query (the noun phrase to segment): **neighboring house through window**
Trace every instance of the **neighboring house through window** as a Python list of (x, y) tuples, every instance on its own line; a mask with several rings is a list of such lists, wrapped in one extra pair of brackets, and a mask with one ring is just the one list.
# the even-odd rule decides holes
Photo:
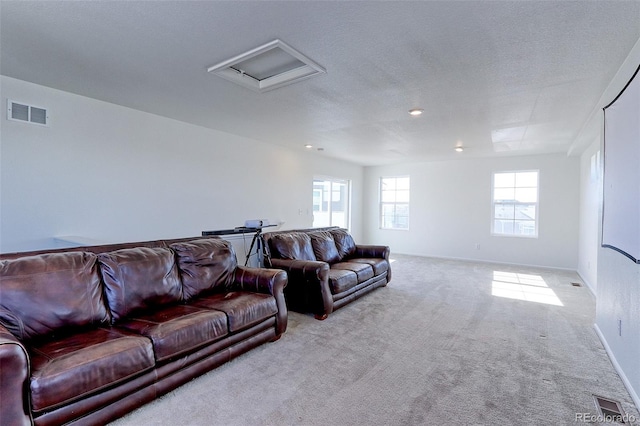
[(492, 234), (501, 235), (527, 237), (538, 237), (538, 185), (539, 171), (515, 171), (513, 172), (497, 172), (493, 174), (492, 217)]
[(383, 229), (396, 229), (409, 230), (409, 209), (410, 187), (410, 179), (407, 175), (400, 177), (380, 177), (380, 227)]

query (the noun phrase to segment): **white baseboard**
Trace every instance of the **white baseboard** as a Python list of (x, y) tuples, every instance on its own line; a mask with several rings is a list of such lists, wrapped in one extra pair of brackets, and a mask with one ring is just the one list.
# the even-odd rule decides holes
[(565, 267), (549, 266), (533, 264), (528, 264), (508, 262), (494, 260), (490, 260), (460, 257), (442, 256), (404, 252), (392, 252), (391, 255), (396, 254), (430, 258), (438, 259), (459, 261), (499, 265), (520, 266), (524, 267), (548, 269), (578, 273), (576, 269)]
[(623, 370), (617, 361), (614, 355), (603, 334), (599, 328), (597, 324), (594, 324), (594, 328), (609, 357), (612, 364), (622, 380), (632, 399), (637, 409), (640, 410), (640, 399), (638, 395), (633, 387), (627, 378)]
[(580, 272), (581, 271), (577, 270), (577, 273), (586, 286), (590, 291), (594, 298), (596, 297), (596, 293), (595, 289), (592, 285), (590, 281), (586, 279), (585, 278)]

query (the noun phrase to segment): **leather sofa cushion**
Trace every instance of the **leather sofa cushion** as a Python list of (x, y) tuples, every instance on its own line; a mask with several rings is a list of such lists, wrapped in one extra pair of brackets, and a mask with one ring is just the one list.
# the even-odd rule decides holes
[(98, 255), (105, 287), (106, 298), (111, 312), (113, 323), (133, 312), (178, 302), (182, 297), (182, 289), (174, 254), (169, 248), (156, 248), (136, 247), (138, 248), (124, 249)]
[(329, 231), (319, 231), (310, 233), (309, 234), (314, 254), (317, 260), (326, 262), (330, 264), (337, 262), (340, 258), (333, 236)]
[(205, 291), (218, 287), (227, 287), (232, 283), (234, 271), (237, 266), (237, 260), (233, 248), (229, 242), (221, 239), (206, 239), (187, 242), (175, 243), (170, 246), (177, 254), (180, 273), (182, 279), (184, 298), (188, 300)]
[(173, 305), (147, 314), (125, 319), (115, 326), (146, 337), (152, 341), (156, 361), (162, 361), (194, 350), (204, 345), (215, 341), (227, 335), (228, 326), (226, 316), (223, 312), (201, 309), (188, 305)]
[(329, 283), (330, 289), (332, 294), (338, 294), (348, 290), (354, 287), (358, 284), (358, 281), (356, 273), (352, 271), (343, 269), (333, 269), (333, 268), (329, 270)]
[(225, 294), (216, 294), (196, 299), (191, 303), (195, 306), (221, 311), (225, 313), (228, 319), (229, 331), (234, 332), (241, 330), (275, 315), (278, 311), (275, 298), (270, 295), (257, 293), (243, 292), (229, 292)]
[(389, 263), (386, 259), (378, 258), (353, 258), (348, 260), (351, 263), (364, 263), (370, 265), (373, 269), (375, 277), (385, 273), (389, 270)]
[(48, 335), (62, 328), (78, 327), (109, 321), (109, 314), (104, 302), (95, 254), (83, 252), (69, 252), (67, 253), (44, 254), (0, 261), (0, 322), (18, 338), (22, 340), (27, 340)]
[(339, 260), (342, 260), (352, 255), (356, 250), (356, 246), (355, 242), (352, 237), (347, 230), (343, 229), (332, 229), (330, 232), (334, 239), (337, 250), (339, 254)]
[(269, 239), (269, 243), (270, 249), (274, 258), (301, 260), (316, 260), (309, 235), (301, 232), (293, 232), (289, 233), (277, 234)]
[(353, 271), (357, 276), (357, 280), (359, 284), (374, 276), (373, 269), (370, 265), (363, 263), (358, 263), (348, 261), (350, 262), (340, 262), (335, 264), (331, 266), (331, 269), (342, 270), (346, 270)]
[(152, 368), (155, 364), (151, 342), (147, 338), (122, 334), (116, 330), (108, 328), (97, 328), (65, 337), (59, 337), (52, 341), (31, 347), (31, 377), (30, 384), (32, 409), (37, 412), (68, 404), (73, 401), (82, 399), (90, 395), (128, 380)]

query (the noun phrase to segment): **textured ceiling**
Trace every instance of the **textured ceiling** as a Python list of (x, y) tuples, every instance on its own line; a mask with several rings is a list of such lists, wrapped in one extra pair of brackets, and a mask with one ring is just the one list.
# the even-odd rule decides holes
[[(640, 36), (640, 2), (636, 1), (486, 1), (353, 2), (297, 1), (290, 2), (146, 1), (28, 2), (0, 1), (0, 73), (8, 76), (199, 125), (299, 150), (308, 143), (325, 149), (315, 153), (367, 165), (450, 158), (532, 154), (576, 151), (576, 138), (605, 89)], [(206, 72), (209, 66), (278, 38), (326, 68), (328, 73), (265, 93), (257, 93)], [(407, 111), (417, 106), (425, 111), (421, 117), (410, 117)], [(456, 144), (466, 147), (463, 153), (453, 152)]]

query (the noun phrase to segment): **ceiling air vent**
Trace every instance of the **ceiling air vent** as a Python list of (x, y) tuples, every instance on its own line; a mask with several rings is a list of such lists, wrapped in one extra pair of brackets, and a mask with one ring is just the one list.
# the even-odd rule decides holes
[(26, 122), (45, 126), (48, 125), (49, 117), (46, 109), (28, 105), (9, 100), (8, 99), (7, 118), (10, 120)]
[(209, 67), (208, 71), (228, 80), (255, 91), (264, 92), (297, 82), (326, 72), (324, 68), (278, 39), (277, 39), (268, 43), (215, 65)]

